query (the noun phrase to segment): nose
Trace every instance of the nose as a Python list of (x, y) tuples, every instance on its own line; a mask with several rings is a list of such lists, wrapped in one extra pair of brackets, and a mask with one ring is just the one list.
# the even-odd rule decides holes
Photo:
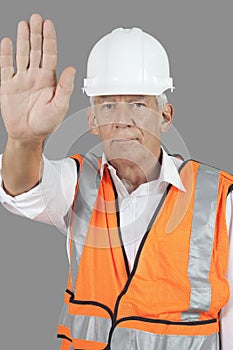
[(118, 128), (123, 128), (130, 127), (135, 125), (135, 123), (132, 111), (129, 104), (128, 103), (120, 102), (122, 103), (118, 103), (117, 106), (113, 120), (113, 124)]

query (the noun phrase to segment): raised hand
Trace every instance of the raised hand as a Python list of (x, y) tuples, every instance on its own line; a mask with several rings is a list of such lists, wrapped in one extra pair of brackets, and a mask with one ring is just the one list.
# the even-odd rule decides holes
[(73, 89), (75, 70), (73, 67), (67, 67), (62, 73), (58, 83), (56, 79), (57, 47), (55, 27), (50, 20), (43, 21), (40, 15), (35, 14), (30, 17), (30, 23), (23, 21), (18, 24), (16, 56), (16, 70), (14, 69), (13, 60), (13, 48), (12, 41), (8, 38), (4, 38), (1, 42), (0, 52), (1, 64), (1, 112), (8, 135), (8, 139), (2, 159), (2, 178), (4, 187), (8, 194), (14, 196), (29, 190), (39, 182), (43, 173), (42, 151), (44, 139), (57, 128), (62, 121), (68, 109), (70, 97)]
[(1, 114), (8, 134), (8, 138), (19, 141), (29, 141), (35, 139), (43, 139), (57, 128), (62, 121), (68, 109), (70, 97), (73, 90), (73, 86), (75, 71), (74, 67), (67, 67), (62, 73), (58, 83), (56, 79), (57, 50), (56, 33), (52, 21), (48, 20), (43, 21), (40, 15), (35, 14), (30, 17), (30, 22), (22, 21), (18, 24), (17, 37), (16, 60), (16, 70), (14, 69), (13, 60), (13, 50), (12, 41), (8, 38), (4, 38), (1, 42)]

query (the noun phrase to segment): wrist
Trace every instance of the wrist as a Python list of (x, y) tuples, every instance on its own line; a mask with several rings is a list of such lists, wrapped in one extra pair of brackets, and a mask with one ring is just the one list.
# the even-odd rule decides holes
[(45, 137), (34, 137), (18, 139), (14, 138), (8, 136), (7, 145), (18, 149), (25, 148), (26, 148), (36, 149), (41, 148), (42, 150), (45, 139)]

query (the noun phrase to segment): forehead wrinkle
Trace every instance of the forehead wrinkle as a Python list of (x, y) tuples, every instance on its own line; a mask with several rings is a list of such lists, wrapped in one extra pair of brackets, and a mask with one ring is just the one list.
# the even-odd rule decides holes
[(146, 101), (148, 100), (147, 96), (143, 95), (132, 95), (134, 96), (130, 96), (128, 100), (128, 102), (141, 101)]
[(148, 96), (144, 95), (105, 95), (101, 96), (96, 96), (96, 100), (100, 102), (110, 101), (112, 102), (116, 102), (123, 99), (123, 100), (127, 102), (140, 101), (144, 100), (145, 101), (149, 101)]

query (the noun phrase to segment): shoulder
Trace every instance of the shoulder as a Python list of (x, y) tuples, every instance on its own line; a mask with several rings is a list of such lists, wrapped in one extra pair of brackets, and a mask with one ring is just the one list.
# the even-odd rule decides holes
[(205, 174), (206, 180), (211, 179), (212, 174), (213, 176), (214, 174), (216, 179), (218, 182), (220, 188), (223, 184), (227, 190), (227, 194), (228, 194), (233, 191), (233, 175), (226, 171), (218, 168), (211, 165), (194, 160), (190, 159), (191, 160), (185, 161), (182, 165), (182, 167), (186, 165), (187, 164), (192, 164), (197, 170), (197, 176), (199, 172), (200, 173)]

